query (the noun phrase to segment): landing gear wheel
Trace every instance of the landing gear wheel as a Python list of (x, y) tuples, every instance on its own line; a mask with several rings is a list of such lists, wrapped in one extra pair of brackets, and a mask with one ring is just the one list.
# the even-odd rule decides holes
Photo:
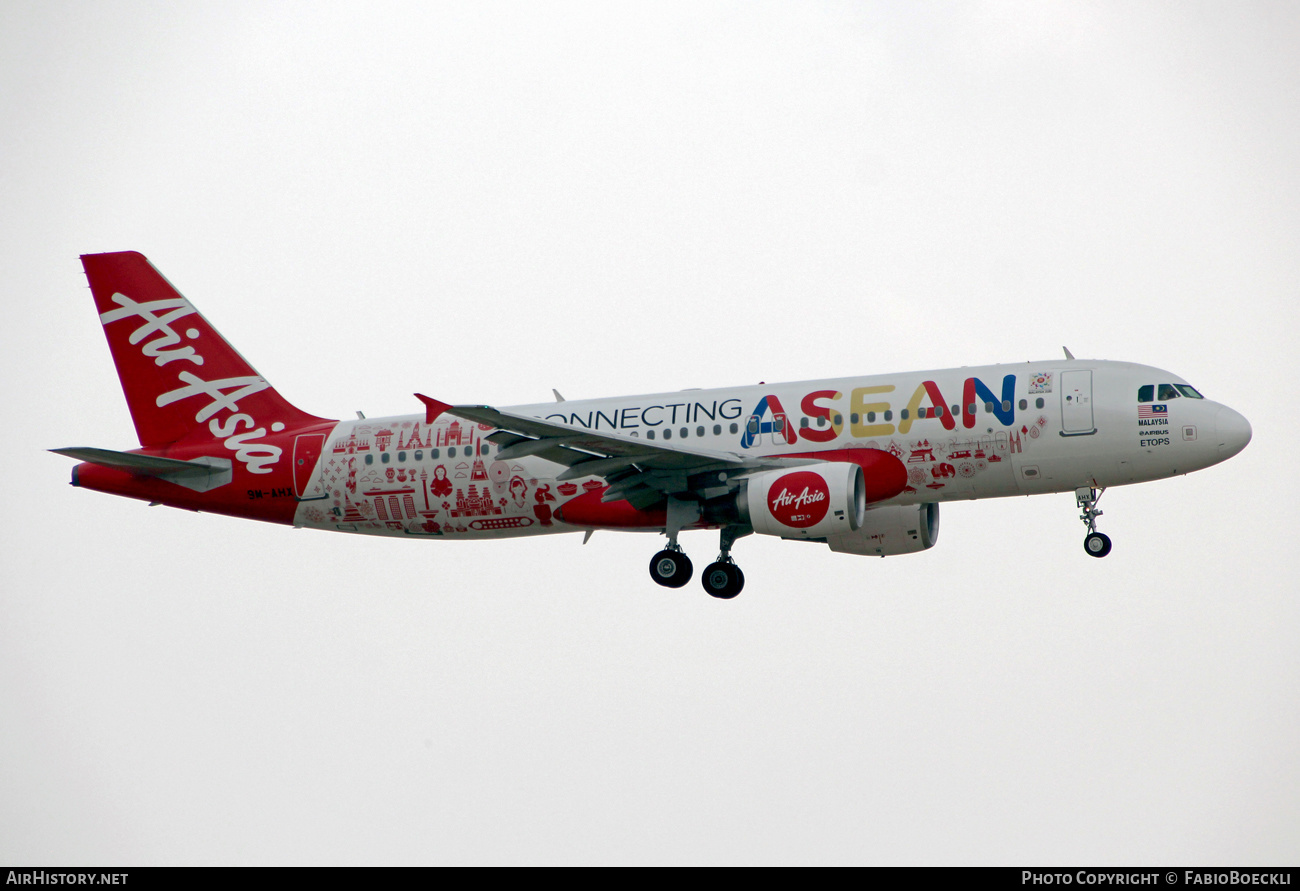
[(702, 584), (707, 593), (716, 598), (723, 599), (732, 599), (740, 593), (744, 585), (744, 576), (739, 567), (732, 563), (716, 562), (709, 565), (701, 577)]
[(1112, 544), (1110, 539), (1107, 535), (1097, 532), (1093, 532), (1086, 536), (1084, 544), (1085, 551), (1091, 556), (1100, 558), (1106, 556), (1111, 550)]
[(1084, 543), (1085, 551), (1091, 556), (1100, 558), (1108, 555), (1112, 548), (1110, 537), (1096, 531), (1096, 519), (1102, 515), (1102, 511), (1096, 509), (1096, 505), (1104, 491), (1104, 487), (1099, 490), (1089, 487), (1079, 487), (1075, 492), (1077, 505), (1082, 509), (1080, 520), (1084, 522), (1088, 530)]
[(666, 587), (679, 588), (688, 583), (693, 571), (692, 563), (686, 555), (680, 551), (666, 549), (661, 551), (652, 558), (649, 567), (651, 578), (658, 584)]

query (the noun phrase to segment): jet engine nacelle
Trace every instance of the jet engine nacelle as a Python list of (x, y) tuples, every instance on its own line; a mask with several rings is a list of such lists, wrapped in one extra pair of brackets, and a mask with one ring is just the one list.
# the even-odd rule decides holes
[(791, 469), (761, 472), (747, 478), (747, 486), (738, 496), (737, 505), (743, 518), (759, 533), (798, 539), (820, 539), (830, 535), (852, 533), (860, 527), (866, 512), (865, 481), (863, 469), (856, 464), (841, 462), (824, 462)]
[(855, 532), (827, 536), (826, 541), (832, 551), (880, 557), (918, 552), (932, 547), (937, 540), (939, 521), (939, 507), (936, 502), (916, 505), (880, 507), (867, 511), (863, 522)]

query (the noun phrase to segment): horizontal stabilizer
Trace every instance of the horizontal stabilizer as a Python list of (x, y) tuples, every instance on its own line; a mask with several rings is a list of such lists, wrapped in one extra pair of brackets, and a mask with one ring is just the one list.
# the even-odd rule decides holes
[(225, 458), (199, 457), (189, 461), (94, 448), (78, 447), (49, 450), (55, 453), (96, 465), (122, 470), (133, 474), (158, 478), (195, 491), (208, 491), (230, 482), (232, 478), (232, 462)]

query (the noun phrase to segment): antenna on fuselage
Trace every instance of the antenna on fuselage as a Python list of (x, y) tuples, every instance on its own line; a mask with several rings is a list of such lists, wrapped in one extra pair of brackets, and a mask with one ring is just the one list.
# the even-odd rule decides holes
[(1075, 358), (1068, 348), (1063, 346), (1063, 350), (1066, 358), (1069, 360), (1074, 360)]

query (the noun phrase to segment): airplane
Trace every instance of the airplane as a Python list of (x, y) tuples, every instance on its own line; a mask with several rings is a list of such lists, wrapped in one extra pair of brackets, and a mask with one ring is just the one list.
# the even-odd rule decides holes
[(451, 404), (417, 393), (421, 411), (396, 417), (331, 420), (304, 413), (284, 399), (140, 253), (116, 251), (81, 257), (141, 447), (124, 451), (82, 447), (51, 450), (76, 459), (71, 485), (164, 505), (307, 528), (425, 540), (476, 540), (604, 529), (664, 534), (668, 543), (649, 561), (651, 579), (671, 589), (686, 585), (694, 570), (678, 539), (683, 530), (718, 530), (721, 551), (700, 577), (707, 594), (726, 600), (739, 595), (746, 579), (730, 554), (735, 541), (752, 533), (827, 545), (832, 552), (885, 557), (929, 550), (937, 541), (941, 502), (1059, 492), (1074, 492), (1089, 556), (1106, 557), (1112, 541), (1097, 529), (1098, 501), (1106, 488), (1186, 474), (1227, 460), (1248, 445), (1253, 430), (1241, 413), (1208, 399), (1178, 375), (1147, 365), (1073, 358), (1010, 364), (570, 401), (503, 407)]

